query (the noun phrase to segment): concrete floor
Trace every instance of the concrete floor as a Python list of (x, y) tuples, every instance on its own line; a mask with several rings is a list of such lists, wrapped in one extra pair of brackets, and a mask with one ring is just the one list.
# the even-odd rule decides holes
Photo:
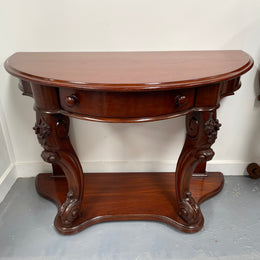
[(200, 232), (193, 234), (187, 234), (180, 232), (169, 226), (161, 223), (146, 221), (135, 221), (113, 222), (98, 224), (91, 227), (76, 235), (66, 236), (61, 235), (56, 232), (53, 225), (53, 220), (57, 210), (55, 205), (39, 196), (36, 192), (34, 186), (34, 178), (18, 179), (0, 206), (0, 259), (79, 259), (98, 260), (102, 259), (121, 260), (134, 259), (138, 260), (165, 259), (223, 259), (227, 260), (240, 259), (260, 259), (260, 180), (253, 180), (244, 176), (225, 177), (225, 187), (220, 194), (202, 204), (201, 208), (205, 218), (204, 228)]

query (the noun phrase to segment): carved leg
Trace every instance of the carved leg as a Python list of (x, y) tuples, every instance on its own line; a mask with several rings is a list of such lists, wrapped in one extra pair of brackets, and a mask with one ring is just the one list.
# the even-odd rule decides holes
[(217, 132), (221, 126), (216, 118), (216, 110), (211, 112), (193, 112), (187, 115), (186, 120), (186, 128), (187, 130), (185, 143), (181, 153), (177, 164), (176, 173), (176, 193), (178, 204), (178, 214), (183, 220), (189, 224), (193, 224), (198, 222), (201, 218), (201, 213), (199, 207), (193, 198), (189, 188), (192, 175), (197, 167), (201, 162), (205, 162), (212, 159), (214, 153), (210, 146), (214, 143), (217, 136)]
[(52, 176), (55, 177), (65, 177), (65, 175), (62, 169), (61, 168), (58, 164), (52, 163), (52, 167), (53, 171)]
[(255, 179), (260, 178), (260, 167), (259, 165), (255, 163), (252, 163), (248, 165), (247, 168), (247, 172), (248, 172), (250, 177), (253, 179)]
[(203, 161), (199, 163), (196, 168), (193, 174), (193, 176), (203, 176), (201, 175), (207, 176), (206, 171), (206, 161)]
[(52, 115), (43, 113), (40, 110), (36, 109), (36, 123), (34, 129), (39, 142), (44, 149), (41, 155), (43, 160), (54, 165), (64, 173), (67, 179), (68, 187), (67, 200), (59, 207), (59, 215), (61, 219), (61, 224), (67, 227), (71, 226), (72, 222), (79, 216), (82, 201), (84, 178), (81, 165), (68, 137), (69, 125), (69, 118), (63, 115), (57, 114)]

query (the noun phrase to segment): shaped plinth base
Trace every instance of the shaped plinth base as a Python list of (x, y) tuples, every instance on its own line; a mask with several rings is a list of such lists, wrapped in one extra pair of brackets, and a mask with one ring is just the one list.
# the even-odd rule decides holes
[[(184, 232), (191, 233), (197, 232), (203, 227), (204, 220), (201, 214), (197, 223), (189, 225), (178, 216), (178, 212), (175, 192), (175, 177), (174, 173), (138, 173), (92, 173), (84, 174), (85, 188), (80, 217), (74, 221), (72, 227), (63, 227), (58, 214), (55, 219), (55, 226), (58, 231), (63, 234), (74, 234), (94, 224), (108, 221), (131, 220), (150, 220), (163, 222), (172, 226)], [(199, 204), (220, 192), (224, 183), (224, 178), (222, 173), (212, 172), (205, 175), (201, 175), (193, 176), (191, 181), (190, 190), (195, 201)], [(62, 177), (54, 177), (50, 174), (38, 174), (36, 181), (36, 189), (40, 195), (56, 203), (58, 207), (65, 201), (68, 190), (66, 178)]]

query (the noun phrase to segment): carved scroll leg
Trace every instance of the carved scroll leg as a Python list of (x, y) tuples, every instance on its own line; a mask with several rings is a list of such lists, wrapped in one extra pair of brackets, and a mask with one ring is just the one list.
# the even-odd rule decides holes
[(44, 161), (57, 165), (64, 173), (66, 177), (68, 185), (68, 192), (66, 200), (59, 209), (59, 215), (61, 219), (61, 224), (67, 227), (71, 226), (73, 221), (79, 216), (81, 206), (84, 187), (84, 176), (82, 170), (81, 165), (68, 137), (69, 125), (69, 118), (59, 114), (51, 115), (43, 113), (36, 109), (36, 124), (34, 128), (36, 134), (39, 142), (44, 149), (41, 155)]
[(217, 132), (221, 126), (216, 118), (216, 110), (211, 112), (193, 112), (187, 115), (186, 120), (186, 127), (187, 131), (185, 143), (178, 161), (176, 171), (176, 193), (178, 204), (178, 214), (186, 223), (191, 224), (197, 223), (201, 220), (202, 216), (199, 207), (192, 196), (189, 188), (192, 175), (197, 166), (202, 162), (205, 162), (212, 159), (214, 153), (210, 146), (214, 143), (217, 136)]
[(59, 165), (54, 163), (52, 163), (52, 176), (55, 177), (65, 177), (65, 175), (63, 171)]

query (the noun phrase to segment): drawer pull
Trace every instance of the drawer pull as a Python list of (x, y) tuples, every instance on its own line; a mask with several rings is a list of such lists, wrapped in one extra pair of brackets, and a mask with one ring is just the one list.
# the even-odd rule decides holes
[(178, 95), (175, 99), (175, 105), (179, 107), (181, 107), (187, 104), (187, 97), (184, 95)]
[(66, 96), (65, 103), (66, 101), (67, 106), (72, 107), (78, 104), (79, 102), (78, 97), (75, 95), (73, 94), (71, 95), (67, 97)]

